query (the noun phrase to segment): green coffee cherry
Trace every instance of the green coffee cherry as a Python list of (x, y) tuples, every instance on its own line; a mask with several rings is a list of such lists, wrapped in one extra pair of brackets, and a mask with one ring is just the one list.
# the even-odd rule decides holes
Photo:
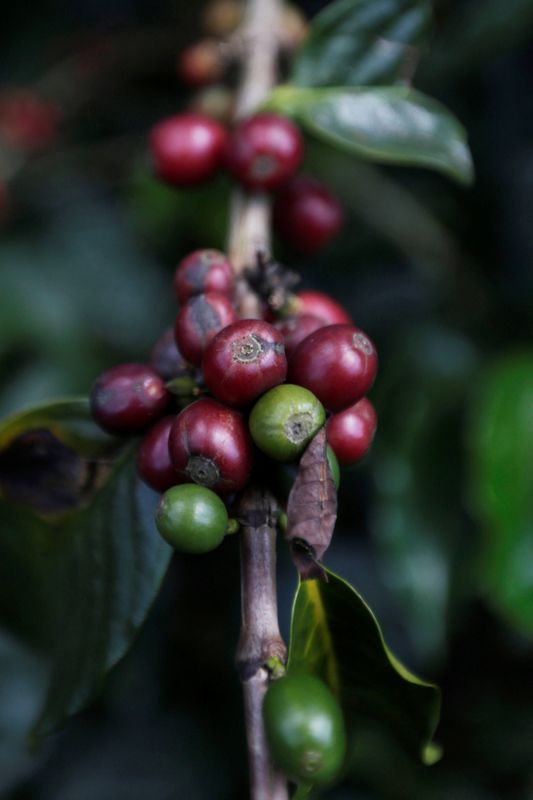
[(325, 411), (319, 400), (309, 391), (303, 387), (291, 384), (280, 384), (264, 394), (255, 405), (250, 413), (249, 424), (252, 437), (256, 445), (271, 458), (281, 461), (290, 461), (296, 459), (325, 422)]
[(203, 553), (214, 549), (223, 541), (228, 525), (228, 514), (223, 502), (213, 491), (195, 484), (182, 484), (168, 489), (162, 496), (155, 515), (157, 528), (165, 540), (179, 551), (191, 553)]
[(338, 460), (332, 448), (328, 445), (326, 449), (326, 455), (333, 482), (337, 490), (339, 489), (340, 481), (340, 469)]
[(346, 738), (341, 709), (333, 694), (323, 682), (311, 675), (294, 673), (286, 676), (273, 683), (268, 690), (263, 705), (263, 714), (268, 744), (275, 764), (294, 781), (321, 784), (326, 784), (333, 780), (340, 771), (346, 753)]

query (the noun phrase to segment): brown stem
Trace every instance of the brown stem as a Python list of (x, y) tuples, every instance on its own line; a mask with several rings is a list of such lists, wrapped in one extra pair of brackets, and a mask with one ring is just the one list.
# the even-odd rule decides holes
[(241, 535), (241, 632), (236, 655), (236, 662), (243, 686), (250, 773), (251, 795), (252, 800), (286, 800), (288, 796), (286, 780), (272, 768), (262, 717), (262, 707), (264, 696), (267, 690), (271, 671), (285, 664), (286, 649), (278, 628), (276, 582), (276, 523), (279, 509), (271, 493), (251, 487), (245, 494), (240, 503), (239, 516), (242, 526)]

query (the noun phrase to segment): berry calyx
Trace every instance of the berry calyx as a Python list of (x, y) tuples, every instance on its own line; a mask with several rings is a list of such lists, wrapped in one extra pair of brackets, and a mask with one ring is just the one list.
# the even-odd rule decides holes
[(287, 369), (283, 338), (280, 332), (270, 324), (261, 320), (240, 320), (225, 328), (212, 339), (205, 351), (202, 366), (205, 382), (213, 394), (221, 401), (230, 405), (245, 405), (270, 388), (284, 381)]
[(293, 313), (299, 316), (304, 315), (312, 315), (321, 319), (325, 325), (346, 324), (352, 324), (351, 318), (346, 310), (336, 301), (328, 295), (317, 291), (306, 290), (296, 293), (293, 303), (294, 308)]
[(325, 422), (325, 411), (319, 400), (309, 391), (303, 387), (290, 384), (283, 384), (273, 388), (261, 397), (252, 409), (249, 419), (250, 432), (256, 446), (276, 461), (289, 461), (296, 459)]
[(346, 737), (341, 709), (336, 699), (326, 684), (313, 676), (305, 674), (289, 674), (270, 685), (263, 704), (263, 715), (268, 743), (274, 761), (293, 781), (326, 784), (335, 778), (341, 768), (346, 752)]
[(220, 293), (208, 292), (190, 298), (178, 313), (175, 324), (175, 338), (179, 349), (188, 362), (197, 366), (201, 364), (204, 351), (215, 335), (237, 320), (237, 315), (229, 299)]
[(240, 413), (209, 398), (203, 398), (189, 405), (177, 416), (169, 435), (169, 450), (171, 461), (183, 481), (193, 482), (211, 489), (217, 493), (226, 494), (238, 491), (244, 487), (249, 479), (253, 463), (252, 445), (245, 421)]
[(234, 288), (234, 274), (232, 266), (225, 254), (217, 250), (211, 249), (196, 250), (180, 261), (176, 270), (174, 278), (174, 287), (179, 303), (183, 304), (192, 296), (208, 292), (217, 292), (231, 299)]
[(297, 127), (289, 119), (270, 113), (261, 113), (249, 118), (238, 125), (229, 139), (225, 165), (234, 178), (248, 189), (264, 191), (271, 191), (280, 187), (292, 177), (298, 168), (303, 156), (303, 140)]
[(208, 489), (192, 484), (183, 484), (168, 489), (162, 496), (156, 512), (156, 525), (163, 538), (178, 551), (198, 554), (208, 552), (218, 547), (224, 538), (228, 524), (228, 515), (224, 504), (216, 494)]
[(162, 379), (156, 372), (146, 365), (137, 363), (128, 363), (108, 369), (98, 377), (93, 386), (90, 399), (92, 416), (103, 429), (112, 433), (135, 433), (143, 431), (164, 414), (171, 397)]
[(314, 179), (302, 176), (294, 179), (277, 195), (274, 203), (273, 216), (275, 226), (281, 238), (296, 251), (306, 254), (311, 254), (321, 249), (339, 232), (343, 222), (343, 212), (339, 200), (321, 183)]
[(169, 434), (176, 416), (167, 416), (162, 419), (151, 428), (142, 441), (137, 456), (137, 466), (139, 475), (146, 484), (157, 491), (162, 492), (174, 485), (181, 482), (179, 477), (171, 462), (168, 448)]
[(154, 126), (150, 134), (150, 144), (155, 174), (162, 180), (178, 186), (194, 185), (211, 178), (221, 165), (224, 157), (227, 139), (227, 132), (221, 124), (207, 116), (191, 112), (168, 117)]
[(178, 76), (185, 85), (192, 88), (200, 88), (218, 80), (222, 73), (222, 64), (220, 48), (217, 42), (206, 38), (189, 46), (180, 52), (177, 63)]
[(342, 411), (365, 395), (373, 383), (377, 369), (377, 354), (373, 343), (364, 332), (352, 325), (331, 325), (319, 329), (306, 338), (295, 350), (289, 362), (289, 381), (304, 386), (316, 395), (329, 411)]
[(156, 342), (151, 351), (149, 363), (150, 367), (167, 382), (188, 373), (188, 367), (176, 344), (174, 330), (169, 327)]
[(377, 425), (377, 415), (371, 402), (367, 398), (363, 398), (345, 410), (331, 416), (326, 425), (326, 431), (327, 439), (341, 465), (348, 466), (356, 463), (364, 457), (370, 448), (374, 437)]
[(275, 326), (284, 336), (285, 347), (287, 358), (289, 358), (297, 347), (305, 338), (316, 330), (326, 325), (319, 317), (308, 314), (304, 314), (300, 316), (292, 317), (276, 322)]

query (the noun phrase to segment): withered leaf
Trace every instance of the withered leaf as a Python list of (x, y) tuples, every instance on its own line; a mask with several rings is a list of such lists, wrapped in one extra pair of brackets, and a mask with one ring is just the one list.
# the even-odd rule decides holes
[(302, 580), (318, 578), (326, 581), (326, 575), (320, 563), (330, 544), (336, 520), (337, 510), (337, 493), (327, 461), (326, 451), (327, 443), (324, 427), (313, 439), (305, 451), (300, 461), (298, 473), (289, 496), (287, 510), (288, 523), (286, 537), (290, 545), (292, 558)]

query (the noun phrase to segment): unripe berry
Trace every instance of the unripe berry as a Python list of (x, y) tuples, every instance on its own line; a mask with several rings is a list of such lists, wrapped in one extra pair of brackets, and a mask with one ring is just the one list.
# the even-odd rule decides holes
[(172, 116), (163, 120), (154, 126), (150, 134), (150, 144), (155, 174), (162, 180), (178, 186), (186, 186), (199, 183), (211, 178), (221, 165), (223, 160), (227, 141), (226, 129), (218, 122), (204, 115), (192, 112)]
[(207, 487), (220, 494), (228, 494), (238, 491), (244, 487), (248, 480), (252, 469), (252, 445), (245, 421), (240, 413), (209, 398), (203, 398), (186, 407), (177, 417), (169, 434), (169, 450), (172, 463), (184, 481), (191, 481)]
[(191, 297), (177, 315), (175, 326), (175, 336), (177, 344), (184, 357), (192, 364), (199, 366), (206, 348), (211, 339), (224, 328), (237, 320), (237, 315), (230, 301), (224, 295), (214, 292), (210, 292)]
[(326, 325), (320, 318), (309, 314), (305, 314), (300, 316), (287, 318), (276, 323), (275, 326), (284, 336), (285, 347), (287, 358), (289, 358), (300, 343), (309, 335), (320, 328)]
[(156, 342), (151, 351), (149, 365), (156, 373), (166, 381), (169, 381), (184, 374), (188, 373), (188, 367), (176, 344), (174, 330), (171, 327), (162, 334)]
[(209, 292), (217, 292), (231, 299), (234, 288), (234, 274), (232, 266), (225, 254), (217, 250), (211, 249), (205, 249), (192, 252), (178, 263), (174, 278), (174, 287), (179, 303), (183, 305), (191, 296)]
[(303, 387), (290, 384), (283, 384), (275, 387), (262, 396), (254, 406), (250, 414), (249, 425), (252, 437), (257, 447), (275, 460), (288, 461), (296, 459), (325, 422), (325, 414), (323, 406), (313, 394)]
[(233, 32), (241, 22), (243, 14), (243, 4), (238, 0), (211, 0), (205, 7), (202, 14), (202, 24), (206, 32), (215, 37), (224, 37)]
[(276, 196), (273, 215), (275, 227), (283, 240), (298, 252), (309, 254), (316, 252), (329, 242), (340, 230), (343, 220), (342, 208), (336, 197), (319, 181), (306, 177), (296, 177)]
[(217, 548), (224, 538), (228, 525), (228, 515), (224, 504), (217, 495), (208, 489), (191, 484), (186, 484), (169, 488), (162, 497), (156, 512), (156, 525), (161, 535), (178, 551), (190, 553), (205, 553)]
[(304, 386), (316, 395), (326, 408), (332, 411), (341, 411), (351, 405), (365, 395), (373, 383), (377, 369), (377, 353), (371, 340), (359, 329), (350, 325), (332, 325), (319, 329), (306, 338), (293, 353), (289, 363), (289, 381)]
[(293, 313), (299, 316), (304, 315), (312, 315), (322, 319), (325, 325), (346, 324), (352, 324), (351, 318), (345, 309), (336, 301), (328, 295), (317, 291), (306, 290), (296, 293), (294, 300), (294, 309)]
[(137, 456), (137, 466), (139, 475), (144, 482), (157, 491), (162, 492), (174, 485), (182, 482), (172, 464), (170, 458), (168, 445), (170, 430), (176, 416), (167, 416), (162, 419), (148, 431), (141, 443)]
[(182, 50), (178, 56), (177, 67), (178, 76), (185, 85), (192, 88), (200, 88), (218, 80), (222, 73), (222, 64), (219, 46), (216, 41), (207, 39), (195, 43)]
[(377, 425), (377, 416), (374, 408), (370, 401), (364, 397), (356, 403), (343, 411), (332, 415), (328, 421), (326, 427), (327, 440), (335, 453), (339, 462), (343, 466), (348, 466), (357, 463), (366, 455), (373, 441)]
[(291, 178), (298, 168), (303, 156), (303, 141), (299, 130), (290, 120), (271, 113), (261, 113), (249, 118), (238, 125), (231, 136), (228, 143), (226, 161), (227, 168), (236, 180), (247, 188), (253, 190), (269, 191), (279, 188)]
[(287, 366), (282, 335), (270, 324), (261, 320), (240, 320), (227, 327), (214, 337), (205, 350), (202, 366), (205, 382), (213, 394), (223, 402), (232, 405), (245, 405), (270, 388), (284, 381), (287, 370)]
[(163, 415), (170, 401), (170, 396), (161, 377), (153, 370), (144, 364), (128, 363), (111, 368), (100, 375), (94, 384), (91, 393), (91, 411), (94, 419), (104, 429), (113, 433), (135, 433), (143, 431)]

